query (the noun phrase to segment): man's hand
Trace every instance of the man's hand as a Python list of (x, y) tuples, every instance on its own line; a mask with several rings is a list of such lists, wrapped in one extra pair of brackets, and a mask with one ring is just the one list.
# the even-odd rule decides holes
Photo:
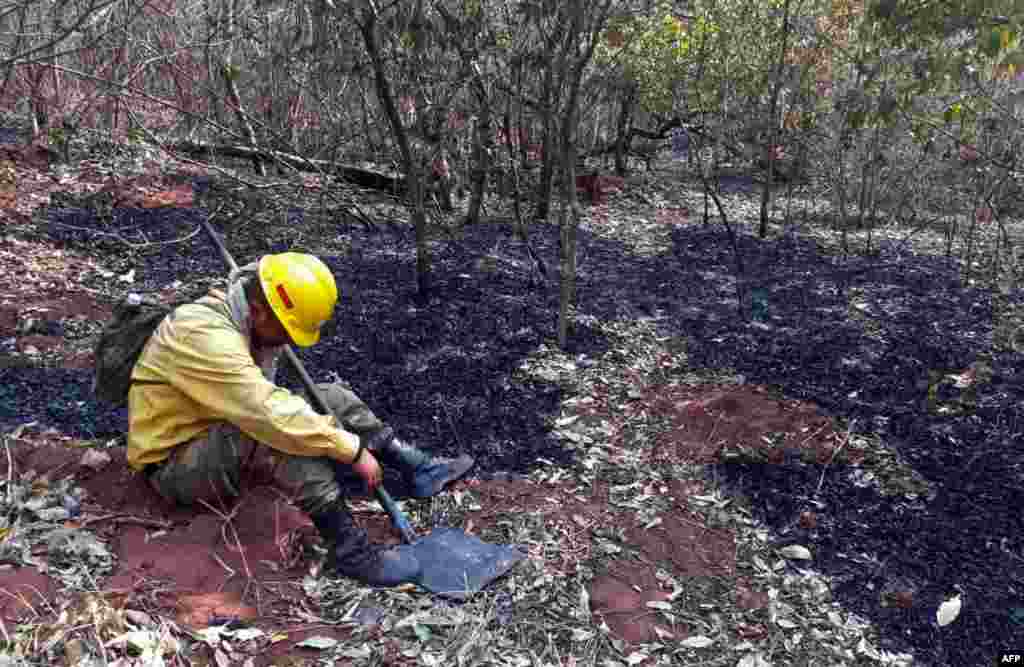
[(358, 461), (351, 464), (353, 469), (365, 482), (370, 492), (374, 492), (382, 482), (383, 472), (377, 460), (367, 447), (362, 452)]

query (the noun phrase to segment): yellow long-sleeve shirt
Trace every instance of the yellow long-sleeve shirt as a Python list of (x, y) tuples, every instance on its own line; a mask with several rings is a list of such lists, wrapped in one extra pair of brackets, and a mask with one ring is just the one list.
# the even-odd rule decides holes
[(168, 458), (171, 448), (197, 437), (218, 422), (230, 422), (256, 440), (284, 453), (300, 456), (322, 456), (350, 464), (359, 451), (359, 437), (341, 429), (333, 417), (317, 414), (303, 398), (277, 386), (267, 379), (254, 358), (247, 339), (232, 322), (223, 293), (214, 292), (195, 303), (182, 306), (160, 323), (132, 371), (133, 384), (129, 394), (129, 427), (127, 457), (129, 465), (137, 470)]

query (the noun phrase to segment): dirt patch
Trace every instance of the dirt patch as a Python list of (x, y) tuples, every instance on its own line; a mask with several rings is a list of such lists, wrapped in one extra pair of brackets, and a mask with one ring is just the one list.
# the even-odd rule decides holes
[(838, 433), (831, 418), (822, 414), (813, 404), (795, 400), (783, 400), (771, 395), (767, 389), (755, 386), (736, 386), (719, 388), (659, 387), (645, 398), (653, 410), (671, 420), (670, 427), (659, 439), (656, 458), (662, 461), (672, 460), (699, 463), (719, 463), (731, 455), (781, 464), (788, 457), (821, 464), (832, 462), (856, 464), (863, 460), (863, 454), (852, 448), (840, 449), (842, 435)]
[(664, 513), (659, 516), (661, 520), (657, 525), (649, 528), (634, 525), (625, 530), (628, 543), (637, 547), (645, 560), (653, 566), (662, 566), (671, 563), (673, 572), (682, 577), (729, 576), (735, 572), (735, 536), (726, 531), (711, 529), (685, 512), (680, 510), (672, 513)]
[(672, 591), (663, 589), (661, 584), (649, 568), (631, 563), (617, 561), (609, 564), (608, 573), (594, 580), (589, 589), (591, 609), (598, 623), (603, 621), (616, 636), (632, 643), (656, 642), (670, 637), (678, 639), (685, 637), (687, 627), (674, 624), (658, 613), (657, 609), (646, 605), (651, 602), (666, 602), (671, 599)]
[[(719, 583), (735, 575), (736, 536), (726, 529), (712, 529), (685, 507), (686, 495), (703, 491), (701, 485), (671, 481), (659, 500), (672, 502), (661, 510), (653, 522), (634, 511), (617, 509), (610, 501), (610, 486), (603, 482), (584, 489), (567, 484), (539, 484), (526, 480), (476, 482), (469, 486), (478, 493), (482, 510), (468, 513), (468, 525), (485, 528), (511, 511), (537, 514), (545, 524), (564, 537), (557, 551), (534, 550), (531, 555), (545, 560), (545, 569), (569, 576), (575, 573), (577, 564), (598, 555), (593, 553), (592, 536), (613, 527), (622, 527), (622, 539), (615, 547), (629, 552), (632, 559), (611, 559), (588, 586), (593, 614), (607, 624), (614, 635), (629, 642), (661, 641), (668, 637), (684, 638), (688, 628), (670, 621), (646, 603), (668, 600), (672, 591), (669, 581), (681, 582), (687, 586), (727, 585)], [(659, 571), (668, 574), (662, 580), (656, 575)]]
[(39, 243), (7, 236), (0, 239), (0, 303), (0, 331), (9, 332), (13, 338), (0, 341), (9, 350), (19, 352), (29, 364), (39, 363), (70, 368), (90, 368), (92, 363), (92, 337), (111, 313), (110, 305), (93, 292), (82, 288), (80, 283), (102, 271), (95, 263), (76, 254)]
[(5, 566), (0, 571), (0, 616), (6, 623), (14, 623), (21, 619), (44, 614), (53, 599), (54, 589), (52, 580), (32, 567)]

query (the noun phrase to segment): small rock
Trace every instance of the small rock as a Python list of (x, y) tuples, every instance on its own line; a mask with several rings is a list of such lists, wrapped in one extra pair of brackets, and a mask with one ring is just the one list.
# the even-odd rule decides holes
[(27, 345), (24, 349), (24, 353), (31, 356), (35, 356), (40, 354), (38, 348), (33, 345)]
[(111, 461), (110, 455), (102, 451), (94, 449), (88, 449), (83, 455), (79, 463), (81, 467), (89, 468), (94, 471), (98, 471), (106, 467)]

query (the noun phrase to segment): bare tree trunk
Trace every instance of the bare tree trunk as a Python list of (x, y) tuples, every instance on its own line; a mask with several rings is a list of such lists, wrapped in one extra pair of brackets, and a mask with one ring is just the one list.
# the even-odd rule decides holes
[[(247, 145), (254, 150), (258, 150), (258, 143), (254, 127), (244, 107), (239, 94), (236, 78), (238, 74), (238, 70), (232, 67), (229, 60), (222, 63), (221, 72), (228, 95), (228, 101), (232, 108)], [(265, 163), (258, 157), (253, 157), (253, 167), (259, 175), (265, 177), (267, 173)]]
[(476, 224), (479, 220), (486, 188), (487, 178), (492, 169), (492, 157), (493, 151), (491, 147), (493, 127), (492, 116), (489, 105), (484, 98), (480, 98), (480, 114), (474, 132), (473, 164), (471, 172), (472, 177), (470, 201), (466, 218), (466, 224)]
[(558, 103), (560, 97), (556, 89), (554, 66), (550, 64), (544, 70), (540, 100), (542, 126), (543, 124), (542, 162), (533, 216), (536, 221), (545, 221), (549, 215), (552, 195), (555, 160), (558, 154), (557, 145), (558, 141), (554, 131), (554, 114), (553, 110)]
[(407, 176), (407, 192), (411, 202), (411, 216), (414, 223), (417, 249), (416, 272), (418, 298), (425, 300), (429, 295), (431, 262), (427, 240), (427, 222), (424, 206), (424, 168), (415, 155), (407, 133), (403, 125), (387, 75), (376, 32), (378, 18), (374, 6), (371, 2), (368, 8), (363, 8), (358, 25), (373, 67), (375, 87), (379, 101), (391, 126), (392, 134), (402, 155), (404, 171)]
[(218, 126), (222, 127), (226, 126), (221, 103), (216, 97), (212, 83), (218, 79), (218, 64), (219, 60), (214, 53), (215, 45), (223, 37), (222, 30), (226, 9), (225, 5), (217, 0), (206, 0), (204, 14), (207, 18), (208, 31), (204, 53), (207, 79), (211, 84), (209, 92), (208, 110), (213, 110), (213, 116)]
[[(575, 176), (576, 152), (576, 132), (578, 128), (579, 100), (584, 69), (591, 58), (600, 32), (607, 18), (610, 0), (595, 6), (585, 7), (585, 0), (575, 0), (570, 10), (572, 14), (562, 49), (564, 67), (560, 73), (560, 79), (567, 90), (566, 103), (561, 117), (560, 150), (563, 178), (563, 206), (560, 218), (559, 250), (560, 266), (560, 296), (558, 326), (558, 345), (563, 350), (567, 347), (570, 321), (570, 311), (575, 300), (575, 283), (577, 263), (577, 234), (579, 222), (579, 209), (576, 197)], [(593, 22), (589, 27), (589, 38), (584, 37), (584, 20), (589, 8)], [(587, 40), (584, 53), (577, 55), (581, 39)], [(570, 61), (568, 57), (570, 53), (576, 56)]]
[(765, 239), (767, 232), (772, 183), (774, 178), (775, 160), (775, 147), (779, 142), (778, 102), (780, 93), (782, 89), (782, 75), (788, 49), (788, 41), (790, 30), (790, 10), (791, 0), (785, 0), (783, 7), (783, 28), (780, 52), (772, 88), (769, 115), (771, 126), (771, 139), (764, 148), (764, 155), (768, 165), (767, 176), (762, 192), (760, 214), (759, 237)]
[(627, 175), (626, 153), (629, 147), (630, 137), (629, 132), (633, 110), (635, 105), (638, 88), (637, 83), (630, 81), (627, 86), (622, 98), (618, 120), (614, 158), (616, 174), (622, 178)]
[(413, 171), (409, 173), (408, 184), (409, 196), (412, 201), (412, 217), (414, 225), (416, 249), (417, 249), (416, 262), (417, 294), (420, 300), (425, 302), (429, 295), (430, 289), (430, 278), (431, 260), (429, 252), (427, 228), (427, 220), (424, 203), (425, 179), (422, 172), (430, 166), (423, 166), (420, 170), (414, 166)]
[[(246, 143), (255, 150), (258, 146), (255, 130), (242, 102), (237, 84), (237, 79), (240, 73), (239, 69), (232, 64), (233, 59), (232, 50), (230, 45), (220, 61), (219, 71), (225, 85), (229, 105), (235, 115), (238, 126)], [(229, 45), (236, 35), (238, 10), (238, 0), (228, 0), (225, 9), (227, 13), (224, 24), (226, 36)], [(253, 162), (254, 169), (261, 176), (266, 176), (266, 168), (262, 160), (258, 157), (254, 157)]]

